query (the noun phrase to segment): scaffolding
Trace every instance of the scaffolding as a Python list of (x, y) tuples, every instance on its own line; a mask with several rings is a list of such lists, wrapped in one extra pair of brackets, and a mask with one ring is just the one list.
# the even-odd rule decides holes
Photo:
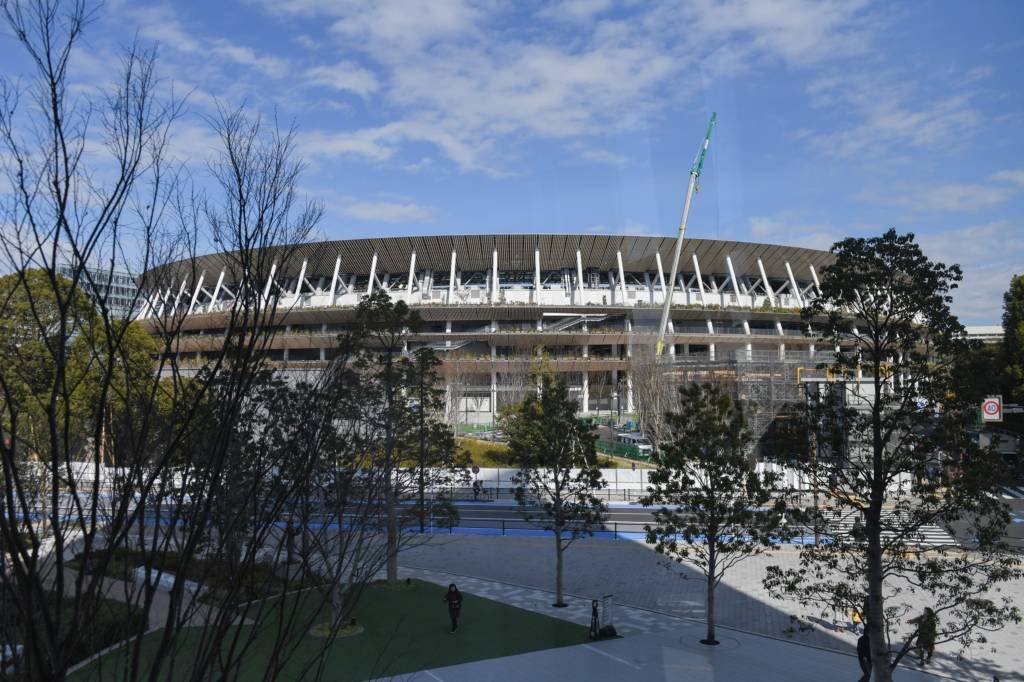
[(833, 354), (826, 352), (790, 351), (738, 350), (713, 356), (706, 354), (661, 356), (664, 369), (661, 374), (667, 389), (674, 394), (680, 386), (695, 383), (711, 383), (724, 388), (742, 406), (749, 431), (757, 443), (777, 419), (804, 399), (801, 387), (802, 380), (824, 374), (824, 367), (833, 362)]

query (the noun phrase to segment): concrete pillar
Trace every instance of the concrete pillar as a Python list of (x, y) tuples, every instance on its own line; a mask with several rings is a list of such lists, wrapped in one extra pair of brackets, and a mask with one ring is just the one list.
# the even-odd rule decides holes
[(494, 370), (491, 371), (490, 398), (490, 407), (491, 409), (492, 421), (496, 418), (497, 410), (497, 372)]
[(708, 349), (709, 347), (709, 360), (715, 360), (716, 351), (714, 343), (710, 343)]
[(533, 299), (535, 304), (540, 304), (541, 280), (540, 257), (539, 246), (535, 248), (534, 286), (534, 297)]
[(456, 282), (456, 252), (454, 249), (451, 254), (449, 281), (448, 298), (447, 303), (451, 305), (454, 301), (454, 293)]
[(798, 305), (802, 308), (804, 304), (800, 291), (789, 262), (785, 261), (785, 266), (793, 292), (797, 299)]
[(767, 277), (763, 264), (760, 258), (758, 258), (757, 262), (764, 288), (768, 296), (769, 300), (771, 306), (775, 306), (775, 296)]
[(626, 411), (632, 413), (634, 409), (633, 386), (631, 374), (627, 372), (626, 379)]
[(705, 294), (705, 287), (703, 282), (698, 259), (695, 251), (692, 258), (699, 289), (700, 301), (702, 305), (706, 305)]
[(378, 257), (378, 255), (375, 251), (372, 257), (366, 294), (368, 295), (372, 294), (375, 284), (376, 268)]
[(495, 248), (492, 255), (492, 271), (491, 282), (492, 286), (491, 293), (491, 304), (498, 302), (498, 294), (500, 287), (498, 272), (498, 256), (497, 249)]
[(581, 411), (584, 413), (590, 413), (589, 402), (589, 371), (584, 371), (583, 373), (581, 399)]

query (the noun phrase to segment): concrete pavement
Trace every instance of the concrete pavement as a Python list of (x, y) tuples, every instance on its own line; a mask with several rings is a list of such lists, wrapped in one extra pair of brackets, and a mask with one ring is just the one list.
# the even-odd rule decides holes
[[(565, 554), (565, 591), (584, 600), (613, 592), (617, 603), (684, 619), (704, 620), (704, 583), (701, 575), (691, 568), (664, 564), (664, 559), (640, 542), (591, 539), (578, 540)], [(803, 656), (804, 647), (793, 647), (788, 640), (851, 655), (855, 648), (856, 632), (844, 614), (822, 613), (770, 598), (761, 583), (766, 565), (798, 566), (798, 557), (794, 548), (786, 548), (770, 556), (753, 558), (739, 564), (724, 579), (716, 593), (718, 622), (725, 626), (782, 640), (779, 646), (792, 647), (790, 656)], [(554, 549), (552, 539), (543, 537), (456, 536), (435, 538), (433, 542), (403, 551), (399, 561), (403, 567), (442, 571), (541, 590), (551, 590), (554, 578)], [(954, 644), (939, 645), (933, 664), (934, 669), (955, 679), (991, 681), (995, 674), (1002, 680), (1024, 679), (1023, 626), (1014, 625), (987, 635), (988, 643), (965, 650), (962, 657)], [(1017, 602), (1024, 605), (1024, 584), (1011, 584), (1002, 590)], [(915, 609), (922, 609), (926, 602), (911, 600)]]
[[(563, 682), (567, 680), (586, 680), (590, 682), (620, 682), (624, 680), (708, 682), (738, 682), (752, 680), (799, 682), (821, 682), (833, 680), (857, 680), (861, 674), (855, 657), (826, 650), (780, 642), (740, 632), (722, 631), (718, 637), (720, 644), (714, 647), (702, 646), (703, 625), (685, 622), (676, 630), (560, 648), (424, 671), (391, 679), (421, 682)], [(898, 675), (900, 682), (936, 682), (937, 677), (913, 670), (901, 670)]]

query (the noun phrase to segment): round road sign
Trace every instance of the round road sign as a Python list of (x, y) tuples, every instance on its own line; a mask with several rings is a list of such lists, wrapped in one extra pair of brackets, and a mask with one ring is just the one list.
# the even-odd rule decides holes
[(1001, 407), (1000, 400), (991, 398), (983, 401), (982, 406), (982, 411), (985, 417), (991, 419), (1000, 417)]
[(480, 467), (476, 465), (473, 465), (471, 469), (473, 474), (478, 474), (480, 470)]

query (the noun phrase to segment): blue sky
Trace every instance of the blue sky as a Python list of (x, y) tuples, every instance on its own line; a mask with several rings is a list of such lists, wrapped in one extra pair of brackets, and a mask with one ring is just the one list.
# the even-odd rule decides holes
[[(824, 247), (846, 235), (877, 235), (890, 226), (917, 233), (931, 257), (963, 264), (965, 280), (954, 307), (966, 323), (997, 323), (1010, 275), (1024, 270), (1024, 4), (1016, 2), (804, 2), (796, 0), (661, 3), (572, 0), (559, 4), (534, 2), (253, 0), (246, 2), (109, 2), (102, 6), (75, 61), (75, 77), (84, 83), (107, 79), (118, 50), (135, 35), (159, 46), (162, 75), (180, 91), (190, 91), (189, 111), (176, 130), (175, 151), (198, 164), (217, 146), (203, 120), (219, 101), (295, 122), (307, 166), (302, 189), (326, 205), (321, 231), (325, 238), (440, 233), (541, 232), (675, 234), (690, 165), (712, 109), (719, 120), (687, 235)], [(0, 39), (0, 70), (16, 77), (24, 67), (9, 36)]]

